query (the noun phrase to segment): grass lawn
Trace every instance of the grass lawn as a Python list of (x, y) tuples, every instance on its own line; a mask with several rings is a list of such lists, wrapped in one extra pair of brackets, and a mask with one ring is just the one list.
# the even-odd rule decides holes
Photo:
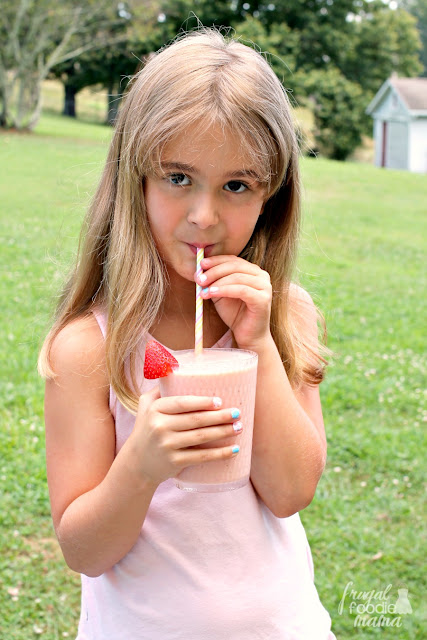
[[(407, 640), (425, 636), (425, 522), (422, 517), (425, 486), (422, 460), (425, 449), (425, 368), (423, 336), (426, 312), (423, 266), (427, 192), (427, 176), (377, 169), (368, 165), (305, 158), (303, 165), (305, 218), (298, 276), (326, 315), (330, 346), (337, 354), (321, 389), (329, 445), (327, 466), (313, 503), (301, 514), (313, 552), (316, 584), (322, 601), (331, 614), (337, 639), (380, 637)], [(33, 134), (0, 133), (0, 169), (3, 179), (0, 221), (2, 241), (0, 344), (2, 402), (0, 408), (2, 435), (0, 447), (0, 639), (28, 640), (39, 635), (49, 640), (75, 636), (79, 610), (79, 577), (67, 569), (60, 555), (51, 524), (45, 472), (43, 424), (43, 384), (35, 372), (37, 353), (48, 323), (54, 299), (76, 246), (81, 220), (100, 173), (111, 132), (107, 127), (45, 115)], [(396, 603), (399, 589), (407, 589), (412, 613), (400, 616), (401, 627), (354, 627), (357, 615), (349, 609), (351, 602), (364, 603), (348, 591), (340, 607), (347, 584), (358, 592), (389, 590), (390, 603)], [(388, 613), (387, 620), (396, 622), (399, 616)], [(378, 593), (374, 604), (385, 604)]]

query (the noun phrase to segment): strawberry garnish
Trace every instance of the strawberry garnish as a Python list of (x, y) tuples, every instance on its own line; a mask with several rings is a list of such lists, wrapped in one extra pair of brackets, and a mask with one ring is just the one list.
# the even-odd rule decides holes
[(144, 377), (147, 379), (155, 379), (167, 376), (179, 367), (178, 361), (176, 359), (168, 350), (155, 340), (151, 340), (147, 342), (145, 351), (144, 372)]

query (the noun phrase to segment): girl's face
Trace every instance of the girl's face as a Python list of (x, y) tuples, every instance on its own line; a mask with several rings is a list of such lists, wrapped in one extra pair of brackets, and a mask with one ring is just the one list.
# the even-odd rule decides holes
[(239, 154), (240, 140), (234, 135), (224, 131), (218, 126), (199, 134), (189, 130), (176, 137), (163, 148), (160, 160), (160, 168), (157, 174), (146, 178), (144, 185), (144, 191), (149, 223), (159, 252), (167, 267), (172, 284), (178, 285), (181, 281), (193, 281), (196, 268), (196, 247), (205, 247), (205, 256), (216, 255), (238, 255), (249, 241), (259, 216), (262, 212), (266, 192), (265, 185), (261, 183), (253, 160)]

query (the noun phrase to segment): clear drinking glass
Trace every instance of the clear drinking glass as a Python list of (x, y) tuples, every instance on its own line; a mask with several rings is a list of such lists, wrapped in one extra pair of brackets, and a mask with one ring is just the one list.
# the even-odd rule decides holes
[(179, 368), (169, 375), (160, 379), (160, 387), (161, 397), (189, 395), (221, 397), (223, 408), (237, 408), (241, 411), (239, 419), (243, 425), (243, 431), (234, 437), (227, 437), (197, 446), (197, 448), (210, 448), (238, 444), (241, 450), (232, 458), (225, 460), (217, 460), (185, 467), (174, 480), (177, 487), (185, 491), (214, 492), (233, 490), (244, 486), (249, 480), (250, 472), (258, 359), (257, 354), (251, 351), (229, 348), (231, 349), (204, 349), (201, 354), (195, 355), (194, 350), (176, 351), (172, 352), (179, 364)]

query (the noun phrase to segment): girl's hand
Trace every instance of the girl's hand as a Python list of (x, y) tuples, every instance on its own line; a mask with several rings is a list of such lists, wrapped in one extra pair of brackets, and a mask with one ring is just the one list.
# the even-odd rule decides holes
[(207, 299), (212, 299), (216, 309), (223, 322), (229, 326), (233, 333), (237, 344), (240, 348), (255, 349), (266, 337), (270, 336), (270, 319), (272, 295), (272, 289), (269, 274), (258, 266), (234, 255), (221, 255), (203, 259), (201, 265), (204, 272), (205, 279), (196, 278), (196, 282), (203, 287), (202, 298)]
[[(218, 460), (231, 458), (236, 454), (232, 452), (233, 444), (214, 448), (192, 448), (198, 445), (238, 435), (242, 431), (236, 413), (238, 409), (222, 409), (217, 398), (192, 396), (160, 397), (159, 387), (157, 386), (148, 392), (141, 395), (134, 429), (124, 446), (131, 447), (134, 453), (133, 459), (146, 480), (157, 485), (171, 477), (175, 477), (183, 469), (188, 466)], [(234, 428), (233, 423), (240, 428), (240, 432)]]

